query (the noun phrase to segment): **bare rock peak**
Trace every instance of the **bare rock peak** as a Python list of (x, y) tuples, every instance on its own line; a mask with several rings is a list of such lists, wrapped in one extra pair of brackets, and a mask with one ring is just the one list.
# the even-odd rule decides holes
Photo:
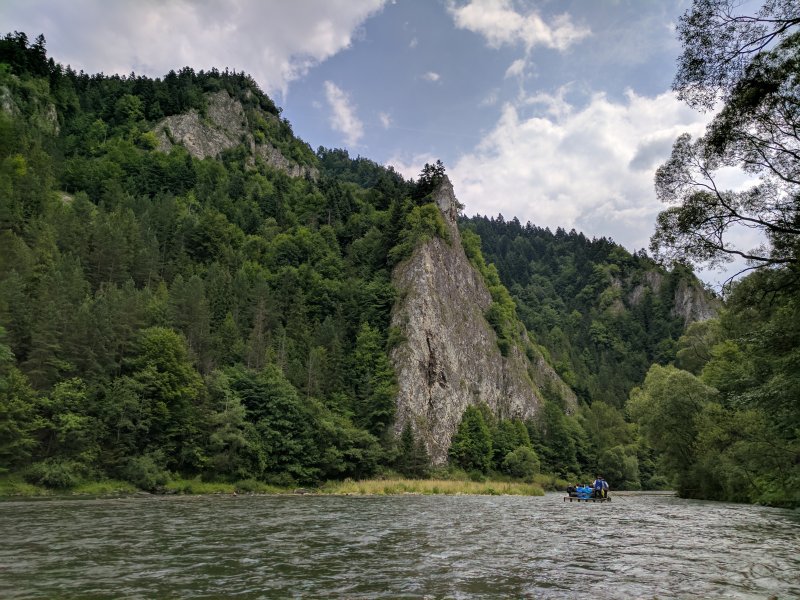
[[(397, 417), (395, 427), (398, 434), (408, 422), (425, 443), (434, 465), (445, 463), (452, 437), (467, 406), (485, 402), (495, 414), (508, 418), (536, 418), (543, 403), (541, 389), (545, 384), (559, 390), (568, 407), (576, 403), (575, 396), (542, 357), (529, 358), (516, 344), (504, 355), (500, 351), (496, 334), (484, 316), (493, 302), (482, 276), (473, 268), (462, 247), (456, 226), (460, 206), (450, 181), (445, 175), (431, 195), (452, 233), (450, 244), (436, 237), (417, 247), (410, 258), (394, 268), (393, 281), (399, 292), (399, 299), (393, 310), (391, 325), (401, 330), (406, 341), (392, 350), (390, 357), (395, 367), (398, 379)], [(520, 325), (521, 336), (527, 335)]]

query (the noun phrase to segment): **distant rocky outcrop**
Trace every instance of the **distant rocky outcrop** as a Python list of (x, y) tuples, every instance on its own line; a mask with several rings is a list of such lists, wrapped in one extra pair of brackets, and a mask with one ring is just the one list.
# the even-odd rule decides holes
[[(252, 157), (260, 157), (270, 166), (283, 171), (294, 178), (308, 176), (315, 179), (319, 175), (316, 169), (295, 163), (287, 158), (276, 148), (267, 142), (258, 144), (249, 129), (245, 111), (240, 101), (230, 96), (227, 91), (222, 90), (208, 95), (206, 115), (202, 116), (195, 108), (184, 114), (168, 116), (160, 121), (153, 129), (158, 141), (158, 149), (163, 152), (168, 152), (176, 143), (184, 146), (191, 155), (197, 158), (217, 157), (225, 150), (233, 148), (244, 143), (250, 151)], [(278, 118), (273, 115), (265, 114), (265, 118)]]
[(19, 79), (13, 75), (9, 75), (12, 87), (5, 85), (0, 85), (0, 111), (4, 112), (13, 117), (18, 117), (24, 112), (20, 107), (20, 102), (26, 102), (29, 106), (29, 115), (26, 121), (44, 133), (53, 136), (58, 136), (60, 132), (60, 127), (57, 110), (54, 104), (46, 98), (45, 94), (37, 94), (29, 92), (24, 96), (26, 100), (21, 100), (19, 90), (11, 89), (18, 84)]
[(675, 316), (680, 316), (687, 325), (694, 322), (707, 320), (715, 317), (722, 305), (720, 300), (712, 296), (697, 282), (689, 282), (683, 279), (678, 285), (674, 295), (674, 302), (672, 312)]
[[(417, 247), (410, 258), (398, 266), (393, 273), (393, 281), (399, 292), (399, 299), (392, 312), (392, 326), (400, 330), (405, 342), (393, 349), (390, 356), (396, 370), (399, 388), (395, 428), (399, 433), (408, 422), (417, 436), (424, 440), (433, 463), (440, 464), (446, 461), (451, 439), (467, 406), (484, 402), (497, 414), (505, 418), (536, 418), (543, 403), (543, 387), (560, 396), (567, 407), (575, 408), (576, 397), (537, 351), (531, 358), (515, 343), (504, 356), (500, 353), (495, 332), (484, 316), (493, 301), (480, 273), (472, 266), (463, 249), (457, 225), (458, 205), (450, 182), (446, 177), (432, 195), (447, 224), (450, 242), (435, 237)], [(527, 335), (519, 323), (522, 336)]]
[[(715, 317), (722, 305), (721, 301), (706, 290), (696, 278), (692, 277), (691, 279), (682, 279), (676, 287), (672, 300), (672, 306), (671, 314), (682, 319), (686, 325), (699, 321), (704, 321)], [(655, 271), (645, 273), (644, 282), (633, 288), (628, 297), (629, 303), (634, 306), (639, 304), (645, 293), (649, 290), (655, 294), (660, 293), (664, 280), (664, 274)]]

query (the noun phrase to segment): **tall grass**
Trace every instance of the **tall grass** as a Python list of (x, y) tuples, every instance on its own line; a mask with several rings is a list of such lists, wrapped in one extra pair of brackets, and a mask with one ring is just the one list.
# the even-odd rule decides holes
[(81, 483), (70, 490), (69, 493), (76, 495), (93, 495), (128, 494), (137, 492), (138, 488), (129, 482), (116, 480), (101, 480), (101, 481)]
[(246, 480), (233, 483), (225, 482), (214, 482), (204, 481), (199, 478), (183, 479), (178, 478), (170, 481), (163, 488), (168, 493), (172, 493), (192, 495), (207, 494), (224, 494), (245, 493), (268, 494), (284, 494), (291, 493), (294, 489), (282, 488), (254, 480)]
[(30, 484), (24, 481), (20, 475), (10, 475), (0, 478), (0, 497), (7, 497), (20, 496), (29, 497), (53, 495), (52, 491), (42, 487)]
[[(356, 481), (349, 479), (342, 481), (330, 481), (317, 488), (308, 489), (310, 493), (334, 495), (399, 495), (408, 494), (431, 495), (499, 495), (542, 496), (545, 490), (564, 489), (567, 483), (553, 477), (540, 475), (532, 482), (507, 481), (499, 480), (473, 481), (468, 479), (448, 479), (442, 478), (419, 480), (394, 477)], [(0, 477), (0, 497), (70, 495), (99, 496), (117, 494), (133, 494), (140, 490), (126, 481), (106, 480), (82, 483), (70, 489), (54, 491), (44, 487), (28, 484), (19, 476)], [(199, 478), (186, 479), (174, 478), (163, 487), (161, 493), (186, 495), (251, 493), (260, 494), (290, 494), (296, 491), (294, 487), (279, 487), (251, 479), (233, 483), (204, 481)]]
[(412, 494), (431, 495), (435, 494), (450, 495), (509, 495), (540, 496), (544, 494), (542, 487), (535, 483), (506, 482), (494, 481), (477, 482), (465, 480), (450, 480), (434, 479), (424, 480), (402, 479), (386, 479), (388, 480), (334, 481), (327, 482), (319, 489), (319, 493), (338, 495), (393, 495)]

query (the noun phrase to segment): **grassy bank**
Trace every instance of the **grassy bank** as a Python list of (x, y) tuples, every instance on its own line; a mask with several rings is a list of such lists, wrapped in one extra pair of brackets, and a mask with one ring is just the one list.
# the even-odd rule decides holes
[(55, 489), (31, 484), (26, 482), (20, 476), (7, 476), (0, 479), (0, 497), (39, 497), (72, 495), (81, 496), (97, 496), (127, 494), (132, 494), (138, 492), (138, 488), (129, 482), (117, 480), (106, 480), (85, 482), (69, 489)]
[[(409, 494), (432, 495), (501, 495), (542, 496), (545, 490), (560, 488), (561, 482), (553, 477), (541, 475), (532, 482), (494, 480), (474, 481), (467, 479), (414, 479), (392, 478), (361, 480), (329, 481), (317, 487), (302, 488), (302, 493), (329, 495), (398, 495)], [(0, 479), (0, 497), (95, 496), (128, 495), (142, 492), (128, 482), (113, 480), (87, 482), (69, 489), (52, 489), (27, 483), (20, 477), (8, 476)], [(176, 478), (171, 480), (155, 493), (168, 495), (259, 494), (287, 494), (298, 493), (300, 489), (293, 487), (281, 487), (254, 480), (247, 480), (235, 482), (214, 482), (204, 481), (199, 478), (189, 479)]]
[(489, 481), (484, 482), (428, 479), (430, 480), (393, 479), (389, 480), (373, 480), (329, 482), (322, 486), (318, 491), (323, 494), (346, 495), (394, 495), (411, 494), (434, 495), (456, 495), (460, 494), (475, 495), (513, 495), (540, 496), (545, 493), (540, 485), (532, 483)]

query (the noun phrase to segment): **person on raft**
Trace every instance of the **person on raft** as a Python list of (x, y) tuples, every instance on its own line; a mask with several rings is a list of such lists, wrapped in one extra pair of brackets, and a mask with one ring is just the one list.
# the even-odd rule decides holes
[(568, 486), (566, 490), (568, 494), (569, 497), (574, 497), (578, 495), (577, 488), (581, 485), (576, 483), (576, 484)]
[(608, 484), (602, 476), (598, 475), (592, 485), (593, 491), (593, 497), (598, 498), (607, 498), (608, 488), (609, 488)]

